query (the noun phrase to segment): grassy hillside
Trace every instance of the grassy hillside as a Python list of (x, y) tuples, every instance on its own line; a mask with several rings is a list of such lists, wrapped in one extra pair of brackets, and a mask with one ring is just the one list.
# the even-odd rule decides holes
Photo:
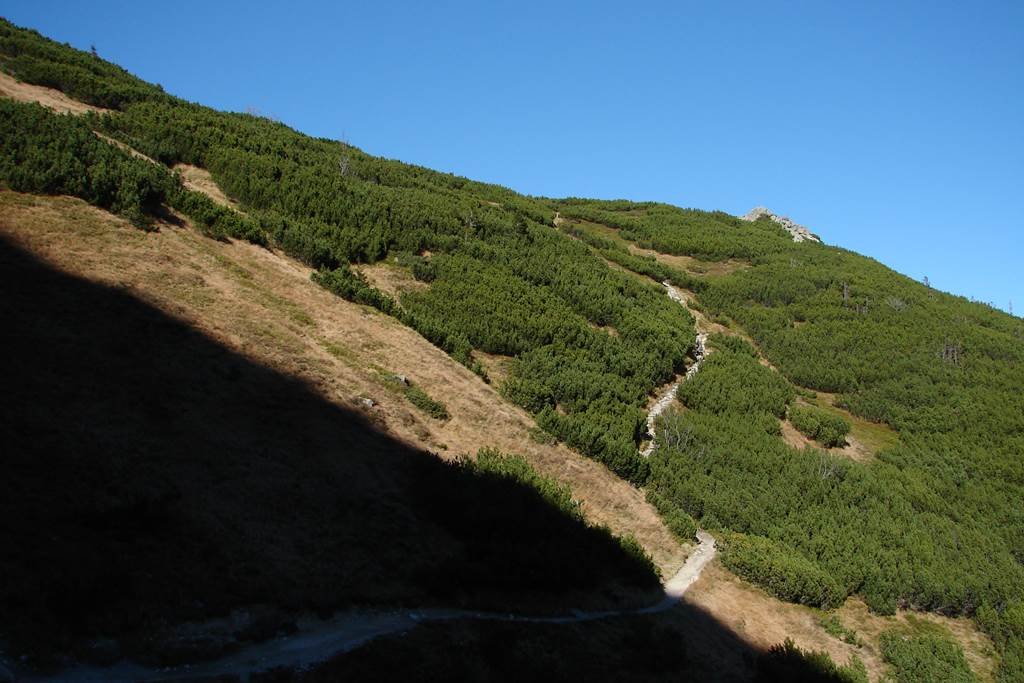
[[(694, 520), (720, 534), (726, 566), (783, 599), (830, 609), (856, 594), (882, 615), (903, 607), (974, 617), (999, 647), (1003, 680), (1024, 679), (1024, 396), (1024, 322), (990, 308), (930, 289), (857, 254), (821, 244), (795, 243), (769, 219), (749, 223), (724, 214), (644, 202), (527, 198), (503, 188), (374, 157), (336, 141), (313, 139), (265, 118), (216, 111), (179, 100), (105, 62), (6, 23), (0, 25), (0, 68), (28, 82), (47, 85), (106, 111), (61, 117), (33, 105), (0, 102), (0, 182), (19, 191), (69, 194), (120, 213), (144, 230), (170, 207), (191, 218), (208, 236), (276, 246), (317, 270), (314, 280), (340, 296), (378, 309), (414, 330), (486, 380), (482, 358), (507, 368), (502, 394), (534, 414), (541, 428), (647, 490), (673, 528), (692, 529)], [(723, 341), (693, 382), (684, 383), (678, 397), (688, 410), (666, 417), (667, 436), (649, 461), (638, 457), (646, 400), (682, 369), (693, 342), (693, 319), (656, 284), (664, 279), (686, 289), (717, 328), (752, 341), (753, 346)], [(853, 431), (877, 430), (879, 449), (863, 462), (847, 461), (840, 453), (786, 446), (779, 423), (789, 416), (802, 423), (796, 397), (808, 404), (825, 400), (854, 417)], [(183, 163), (206, 169), (244, 214), (185, 188), (168, 167)], [(352, 266), (384, 260), (421, 284), (393, 297), (374, 287)], [(631, 560), (610, 545), (608, 575), (594, 571), (594, 582), (626, 576), (643, 583)], [(919, 646), (891, 642), (892, 661), (917, 662)], [(142, 160), (96, 137), (99, 132), (150, 157)], [(130, 406), (143, 411), (149, 403), (136, 394)], [(592, 533), (570, 524), (566, 536)], [(522, 562), (546, 560), (526, 550)], [(311, 602), (344, 599), (318, 593)]]

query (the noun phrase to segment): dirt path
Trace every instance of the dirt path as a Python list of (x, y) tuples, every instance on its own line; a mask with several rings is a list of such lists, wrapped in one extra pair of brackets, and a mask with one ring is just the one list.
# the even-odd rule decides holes
[(708, 352), (706, 342), (708, 336), (703, 323), (703, 317), (691, 310), (682, 294), (667, 281), (662, 283), (669, 298), (683, 305), (695, 317), (697, 332), (694, 351), (695, 361), (687, 370), (685, 376), (669, 385), (662, 393), (649, 412), (647, 418), (647, 430), (652, 440), (639, 452), (642, 457), (648, 457), (656, 449), (656, 420), (672, 403), (675, 399), (676, 392), (681, 384), (696, 374)]
[(698, 530), (699, 543), (680, 570), (664, 584), (664, 597), (654, 605), (618, 610), (578, 611), (562, 616), (537, 616), (443, 608), (386, 611), (354, 610), (342, 613), (329, 620), (307, 620), (300, 623), (298, 633), (251, 646), (214, 661), (176, 667), (152, 668), (125, 662), (106, 668), (84, 666), (64, 671), (53, 677), (28, 676), (16, 679), (27, 682), (60, 681), (70, 683), (101, 680), (108, 681), (183, 681), (214, 678), (228, 675), (240, 677), (243, 682), (248, 681), (251, 674), (280, 667), (309, 668), (334, 656), (351, 651), (381, 636), (409, 631), (421, 623), (456, 620), (502, 621), (515, 623), (568, 624), (643, 614), (654, 614), (671, 609), (698, 579), (705, 568), (716, 556), (715, 540), (710, 534)]

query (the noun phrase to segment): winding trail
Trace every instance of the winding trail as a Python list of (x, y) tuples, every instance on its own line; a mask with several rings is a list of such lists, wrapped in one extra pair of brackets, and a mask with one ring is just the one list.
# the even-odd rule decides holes
[[(673, 403), (677, 391), (680, 385), (691, 378), (699, 371), (700, 367), (708, 352), (706, 344), (707, 334), (699, 329), (700, 318), (695, 316), (698, 326), (694, 351), (695, 362), (687, 370), (684, 376), (667, 387), (650, 410), (647, 417), (647, 429), (650, 439), (647, 445), (640, 451), (640, 455), (645, 458), (651, 455), (657, 446), (656, 435), (656, 419)], [(689, 310), (685, 297), (667, 281), (663, 281), (663, 285), (669, 298), (679, 303)]]
[[(536, 616), (446, 608), (428, 608), (416, 610), (348, 610), (327, 620), (307, 619), (298, 622), (298, 633), (251, 645), (212, 661), (174, 667), (155, 668), (124, 661), (109, 667), (81, 666), (67, 669), (54, 676), (25, 675), (14, 679), (27, 682), (59, 681), (70, 683), (83, 683), (87, 681), (172, 681), (207, 680), (221, 676), (235, 676), (247, 683), (253, 674), (280, 667), (307, 669), (330, 658), (353, 650), (379, 637), (408, 631), (423, 623), (457, 620), (498, 621), (515, 623), (568, 624), (663, 612), (674, 607), (717, 554), (715, 540), (708, 532), (697, 530), (698, 543), (681, 568), (663, 586), (663, 597), (653, 604), (626, 609), (591, 611), (573, 610), (563, 616)], [(678, 385), (695, 375), (707, 354), (706, 332), (698, 331), (694, 353), (696, 360), (683, 377), (667, 388), (648, 415), (648, 427), (653, 441), (640, 453), (647, 457), (655, 448), (654, 420), (673, 402)], [(686, 300), (669, 282), (664, 282), (669, 297), (686, 307)]]
[(58, 681), (72, 683), (91, 681), (184, 681), (230, 675), (240, 677), (244, 683), (252, 674), (280, 667), (306, 669), (337, 655), (351, 651), (379, 637), (408, 631), (423, 623), (457, 620), (497, 621), (518, 623), (569, 624), (635, 615), (654, 614), (671, 609), (699, 577), (702, 571), (716, 555), (715, 540), (709, 533), (697, 531), (699, 543), (678, 572), (664, 584), (664, 595), (658, 602), (646, 606), (616, 610), (586, 611), (574, 610), (565, 616), (533, 616), (494, 612), (439, 608), (382, 611), (360, 610), (347, 611), (327, 620), (308, 620), (299, 624), (299, 633), (252, 645), (213, 661), (175, 667), (155, 668), (124, 662), (106, 668), (83, 666), (66, 670), (54, 676), (29, 676), (15, 679), (27, 682)]

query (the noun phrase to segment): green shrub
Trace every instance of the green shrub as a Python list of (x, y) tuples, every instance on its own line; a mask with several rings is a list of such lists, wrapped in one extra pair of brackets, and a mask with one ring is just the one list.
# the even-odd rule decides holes
[(709, 356), (703, 363), (699, 373), (679, 386), (678, 397), (688, 408), (717, 414), (728, 413), (769, 413), (781, 418), (785, 413), (787, 404), (793, 397), (793, 388), (781, 375), (760, 364), (750, 355), (728, 351), (720, 351)]
[(371, 306), (387, 314), (394, 314), (397, 308), (396, 304), (392, 298), (372, 287), (361, 273), (354, 271), (345, 264), (332, 269), (324, 268), (311, 274), (312, 280), (335, 294), (347, 300), (357, 303)]
[(553, 435), (546, 432), (540, 428), (535, 426), (528, 429), (528, 436), (535, 442), (544, 445), (551, 445), (557, 443), (557, 438)]
[(646, 498), (655, 508), (661, 516), (669, 530), (682, 542), (691, 542), (695, 539), (698, 528), (698, 522), (686, 512), (676, 506), (667, 498), (660, 494), (652, 488), (647, 488), (646, 493)]
[(804, 406), (792, 406), (789, 410), (789, 419), (796, 429), (808, 437), (827, 447), (845, 446), (847, 436), (851, 428), (850, 423), (842, 417), (819, 408)]
[(423, 391), (420, 387), (414, 385), (410, 385), (406, 387), (404, 394), (412, 404), (432, 417), (441, 420), (448, 420), (450, 416), (444, 404), (433, 399)]
[(725, 334), (716, 332), (708, 336), (708, 341), (711, 346), (717, 350), (728, 351), (757, 358), (758, 354), (755, 348), (746, 340), (738, 336)]
[(92, 204), (123, 215), (138, 227), (148, 227), (152, 216), (175, 191), (175, 180), (166, 169), (137, 158), (97, 138), (82, 117), (57, 115), (36, 104), (24, 104), (5, 99), (0, 100), (0, 180), (13, 190), (49, 194), (66, 194), (78, 197)]
[(961, 647), (950, 638), (937, 635), (904, 636), (897, 632), (892, 631), (881, 634), (881, 650), (884, 660), (893, 666), (895, 682), (900, 683), (916, 683), (922, 681), (941, 681), (945, 683), (973, 683), (976, 679), (967, 662)]
[(209, 237), (222, 240), (226, 237), (242, 239), (261, 246), (266, 246), (268, 242), (267, 234), (259, 222), (245, 216), (232, 209), (219, 205), (204, 194), (186, 189), (180, 189), (170, 195), (170, 205), (190, 217), (202, 233)]
[(571, 490), (568, 486), (538, 473), (522, 456), (506, 454), (497, 449), (485, 447), (479, 450), (475, 461), (464, 459), (464, 465), (478, 472), (491, 474), (515, 480), (534, 489), (547, 501), (567, 515), (580, 521), (584, 519), (580, 502), (573, 497)]
[(736, 534), (722, 540), (722, 562), (738, 575), (763, 587), (778, 598), (792, 602), (827, 609), (838, 606), (846, 596), (832, 578), (813, 562), (783, 544), (763, 537)]
[(869, 679), (865, 665), (859, 658), (853, 657), (850, 663), (844, 666), (838, 666), (826, 651), (805, 651), (798, 647), (789, 637), (784, 643), (775, 645), (758, 658), (756, 681), (766, 683), (781, 681), (800, 683), (868, 683)]
[(849, 644), (859, 647), (863, 647), (863, 641), (854, 630), (845, 627), (836, 614), (824, 614), (819, 620), (820, 625), (824, 628), (827, 633)]

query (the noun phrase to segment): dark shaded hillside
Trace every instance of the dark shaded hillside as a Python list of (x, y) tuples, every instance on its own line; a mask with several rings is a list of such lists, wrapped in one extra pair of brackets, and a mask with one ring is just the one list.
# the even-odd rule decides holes
[(327, 402), (303, 384), (247, 360), (126, 293), (59, 273), (9, 243), (0, 242), (1, 377), (0, 542), (1, 635), (19, 652), (55, 653), (100, 636), (119, 638), (127, 654), (174, 656), (166, 642), (178, 622), (220, 616), (237, 607), (261, 605), (279, 609), (281, 624), (294, 609), (325, 611), (355, 603), (440, 603), (541, 609), (615, 600), (616, 587), (655, 589), (658, 581), (646, 563), (625, 552), (607, 532), (587, 527), (523, 485), (412, 450), (377, 431), (367, 420)]

